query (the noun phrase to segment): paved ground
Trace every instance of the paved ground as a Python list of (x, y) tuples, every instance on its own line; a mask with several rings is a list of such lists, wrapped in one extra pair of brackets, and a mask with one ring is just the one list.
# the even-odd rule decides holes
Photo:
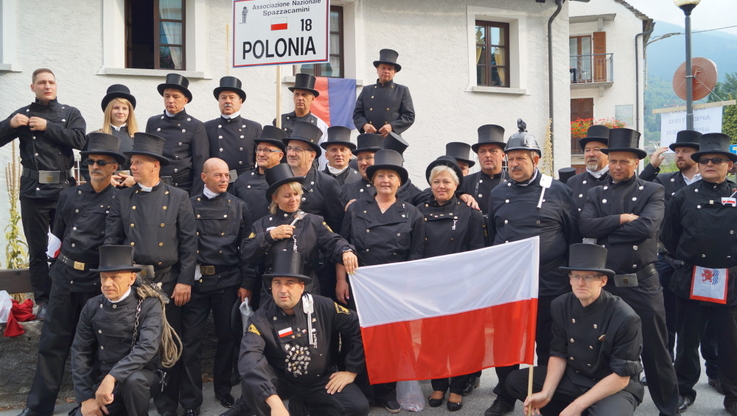
[[(492, 390), (496, 382), (496, 376), (494, 370), (490, 369), (483, 372), (480, 387), (470, 396), (464, 397), (464, 407), (459, 411), (451, 414), (455, 416), (469, 415), (482, 416), (486, 408), (490, 406), (494, 396)], [(722, 403), (723, 397), (714, 391), (707, 383), (706, 378), (702, 370), (702, 377), (696, 388), (698, 394), (696, 402), (688, 410), (684, 415), (701, 416), (724, 416), (729, 414), (724, 410)], [(216, 416), (226, 410), (215, 401), (211, 383), (206, 383), (205, 388), (205, 402), (202, 408), (201, 416)], [(645, 398), (635, 414), (646, 416), (657, 416), (658, 412), (646, 391)], [(450, 415), (445, 406), (434, 408), (426, 407), (421, 413), (429, 416), (436, 415)], [(55, 415), (65, 415), (75, 406), (72, 404), (61, 404), (56, 407)], [(0, 409), (0, 416), (16, 416), (19, 412), (19, 408), (9, 409)], [(382, 408), (372, 408), (370, 415), (375, 416), (390, 415)], [(431, 390), (429, 381), (425, 381), (421, 383), (425, 397), (430, 396)], [(524, 414), (519, 402), (511, 416), (520, 416)], [(157, 416), (156, 412), (152, 404), (150, 415)], [(407, 411), (403, 411), (399, 414), (412, 414)]]

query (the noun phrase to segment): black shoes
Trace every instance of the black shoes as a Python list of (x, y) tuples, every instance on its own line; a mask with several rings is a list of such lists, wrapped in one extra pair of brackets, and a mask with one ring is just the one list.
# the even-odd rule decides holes
[(440, 407), (443, 403), (444, 401), (444, 397), (439, 399), (434, 399), (431, 395), (428, 399), (428, 403), (430, 407)]
[(725, 394), (722, 388), (721, 381), (720, 383), (719, 379), (713, 378), (708, 378), (708, 385), (715, 389), (719, 394), (723, 395)]
[(200, 412), (200, 407), (193, 409), (185, 409), (183, 416), (199, 416)]
[(732, 403), (726, 407), (727, 412), (732, 416), (737, 416), (737, 402), (733, 403)]
[(484, 416), (501, 416), (509, 413), (514, 410), (514, 403), (510, 403), (502, 399), (497, 397), (490, 407), (485, 411)]
[(463, 405), (461, 401), (461, 403), (457, 403), (449, 401), (448, 400), (446, 404), (448, 411), (452, 412), (457, 411), (461, 409)]
[(474, 390), (474, 389), (479, 387), (480, 383), (480, 378), (474, 375), (470, 376), (469, 377), (467, 383), (463, 390), (462, 394), (463, 396), (467, 396), (471, 394)]
[(691, 406), (695, 400), (687, 396), (679, 396), (679, 402), (678, 400), (679, 407), (679, 411), (683, 412), (687, 410), (687, 408)]
[(175, 411), (164, 411), (159, 414), (162, 416), (178, 416), (178, 413)]
[(223, 413), (218, 416), (251, 416), (256, 413), (250, 410), (244, 399), (240, 396), (234, 403), (232, 407)]
[(22, 412), (16, 416), (51, 416), (54, 414), (52, 413), (38, 413), (34, 411), (29, 408), (24, 408)]
[(400, 412), (401, 411), (401, 407), (397, 401), (395, 400), (390, 400), (386, 401), (383, 401), (378, 403), (379, 405), (383, 407), (390, 413), (395, 414)]
[(45, 320), (47, 313), (47, 305), (45, 304), (41, 304), (38, 308), (36, 315), (36, 320), (43, 321)]
[(216, 398), (223, 407), (230, 408), (234, 405), (235, 401), (234, 397), (229, 393), (228, 393), (221, 395), (217, 395), (215, 396)]

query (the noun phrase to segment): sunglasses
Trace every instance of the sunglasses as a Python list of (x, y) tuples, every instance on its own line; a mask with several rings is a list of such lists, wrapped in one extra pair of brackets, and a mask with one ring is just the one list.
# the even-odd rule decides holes
[(115, 163), (117, 162), (109, 162), (105, 160), (95, 160), (90, 158), (83, 160), (83, 164), (87, 166), (91, 166), (95, 164), (96, 164), (101, 167), (103, 167), (107, 165), (108, 164)]
[(717, 157), (712, 157), (714, 158), (700, 158), (697, 162), (701, 165), (706, 165), (710, 162), (715, 165), (720, 165), (725, 162), (729, 162), (729, 160)]

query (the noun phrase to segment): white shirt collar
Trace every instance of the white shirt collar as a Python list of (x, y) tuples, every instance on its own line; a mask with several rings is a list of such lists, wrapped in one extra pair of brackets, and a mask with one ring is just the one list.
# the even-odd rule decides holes
[(690, 179), (684, 175), (682, 174), (681, 174), (687, 186), (702, 179), (700, 173), (697, 172), (693, 177), (694, 178)]
[(586, 170), (589, 174), (597, 179), (599, 179), (606, 174), (609, 170), (608, 164), (601, 169), (597, 171), (593, 171), (588, 168), (586, 168)]
[(140, 183), (138, 183), (138, 184), (141, 189), (141, 191), (146, 192), (152, 192), (153, 188), (154, 187), (156, 186), (161, 182), (157, 182), (157, 184), (151, 187), (145, 186)]
[(221, 193), (217, 193), (210, 190), (205, 186), (203, 190), (203, 195), (209, 199), (212, 199), (217, 197)]
[(123, 128), (127, 126), (127, 123), (124, 123), (120, 126), (116, 126), (112, 124), (110, 124), (111, 128), (116, 131), (120, 132), (122, 128)]
[(240, 111), (229, 115), (221, 114), (221, 117), (225, 119), (234, 119), (240, 116)]
[(125, 294), (119, 299), (116, 301), (114, 301), (110, 300), (111, 303), (115, 304), (121, 302), (127, 298), (131, 293), (132, 291), (131, 287), (129, 287)]

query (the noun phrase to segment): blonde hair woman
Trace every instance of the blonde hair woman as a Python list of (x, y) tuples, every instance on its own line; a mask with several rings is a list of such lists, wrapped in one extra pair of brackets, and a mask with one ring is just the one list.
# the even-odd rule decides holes
[[(130, 92), (129, 88), (121, 84), (115, 84), (108, 87), (106, 95), (102, 98), (101, 106), (104, 113), (104, 118), (103, 125), (99, 132), (110, 134), (120, 138), (120, 153), (132, 150), (133, 142), (133, 135), (139, 131), (135, 115), (136, 98)], [(131, 176), (125, 172), (120, 172), (113, 176), (113, 181), (120, 186), (131, 187), (135, 182)], [(125, 171), (129, 169), (129, 161), (120, 166), (119, 171)]]

